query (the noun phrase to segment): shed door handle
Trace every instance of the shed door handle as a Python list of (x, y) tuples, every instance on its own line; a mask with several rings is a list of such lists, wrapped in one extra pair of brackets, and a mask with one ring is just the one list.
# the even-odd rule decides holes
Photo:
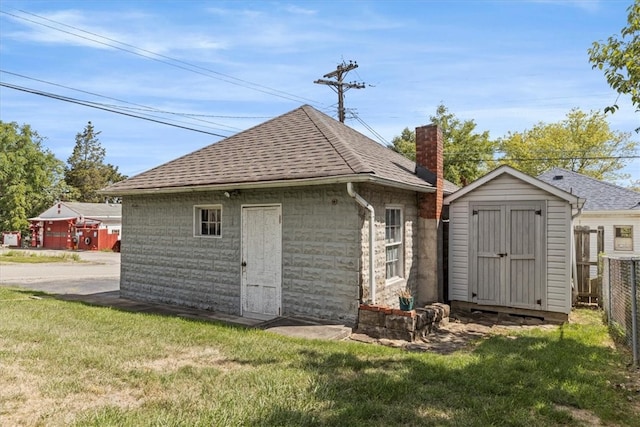
[(242, 267), (246, 267), (247, 264), (246, 261), (243, 261), (241, 264)]
[(497, 255), (501, 257), (507, 256), (509, 254), (505, 253), (498, 253)]

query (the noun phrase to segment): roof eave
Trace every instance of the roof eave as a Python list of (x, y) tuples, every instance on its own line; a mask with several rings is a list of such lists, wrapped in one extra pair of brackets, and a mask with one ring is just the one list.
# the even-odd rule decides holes
[(371, 183), (395, 188), (424, 193), (430, 193), (435, 191), (435, 188), (427, 184), (423, 186), (404, 182), (391, 180), (368, 174), (356, 174), (354, 175), (344, 175), (328, 177), (287, 180), (262, 181), (256, 182), (215, 184), (190, 186), (147, 188), (137, 189), (114, 190), (104, 189), (98, 192), (101, 194), (111, 196), (143, 195), (148, 194), (170, 194), (188, 192), (217, 191), (292, 187), (296, 187), (317, 185), (338, 184), (350, 182), (357, 183)]
[(504, 174), (507, 174), (541, 189), (562, 199), (579, 208), (584, 204), (585, 200), (576, 195), (567, 192), (531, 176), (510, 167), (506, 165), (502, 165), (468, 185), (462, 188), (444, 199), (444, 204), (447, 205), (483, 185)]
[(620, 215), (629, 216), (640, 216), (640, 210), (634, 209), (617, 209), (605, 210), (599, 209), (601, 210), (583, 210), (582, 215), (605, 216)]

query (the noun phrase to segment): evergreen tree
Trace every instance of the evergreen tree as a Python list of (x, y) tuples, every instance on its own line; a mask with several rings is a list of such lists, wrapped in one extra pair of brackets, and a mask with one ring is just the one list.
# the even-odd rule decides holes
[(119, 173), (116, 166), (104, 163), (106, 151), (101, 145), (98, 138), (101, 132), (95, 130), (90, 120), (82, 133), (76, 134), (76, 142), (72, 154), (67, 160), (68, 166), (65, 173), (65, 180), (68, 185), (74, 188), (73, 198), (78, 201), (85, 202), (104, 202), (106, 197), (99, 194), (99, 190), (115, 182), (123, 180), (127, 177)]

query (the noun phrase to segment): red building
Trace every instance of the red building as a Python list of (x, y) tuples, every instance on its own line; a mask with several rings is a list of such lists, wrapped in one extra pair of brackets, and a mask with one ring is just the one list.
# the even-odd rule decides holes
[(119, 250), (122, 213), (120, 204), (67, 202), (58, 202), (37, 217), (29, 219), (31, 223), (31, 246), (49, 249), (68, 249), (101, 250), (106, 249)]

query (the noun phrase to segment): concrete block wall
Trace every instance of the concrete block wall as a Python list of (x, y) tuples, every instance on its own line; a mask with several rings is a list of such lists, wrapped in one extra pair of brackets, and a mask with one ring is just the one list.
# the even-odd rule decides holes
[[(348, 323), (355, 323), (359, 307), (362, 221), (355, 201), (346, 194), (346, 184), (282, 189), (241, 190), (237, 196), (227, 199), (222, 191), (185, 193), (165, 195), (127, 196), (123, 198), (122, 260), (121, 293), (123, 297), (189, 306), (239, 315), (241, 310), (241, 205), (270, 204), (282, 204), (282, 314), (339, 320)], [(220, 238), (206, 237), (194, 237), (194, 205), (220, 204), (222, 208), (222, 229)]]
[[(376, 304), (397, 308), (399, 305), (397, 292), (408, 287), (415, 296), (417, 291), (418, 265), (418, 214), (417, 197), (415, 192), (364, 184), (356, 186), (356, 191), (374, 207), (376, 220), (375, 257)], [(403, 214), (404, 266), (404, 277), (400, 280), (387, 282), (386, 277), (385, 228), (385, 211), (386, 207), (401, 207)], [(369, 265), (368, 251), (369, 239), (368, 211), (360, 207), (360, 213), (363, 223), (361, 231), (363, 251), (362, 253), (363, 301), (369, 301), (369, 289), (368, 285)]]

